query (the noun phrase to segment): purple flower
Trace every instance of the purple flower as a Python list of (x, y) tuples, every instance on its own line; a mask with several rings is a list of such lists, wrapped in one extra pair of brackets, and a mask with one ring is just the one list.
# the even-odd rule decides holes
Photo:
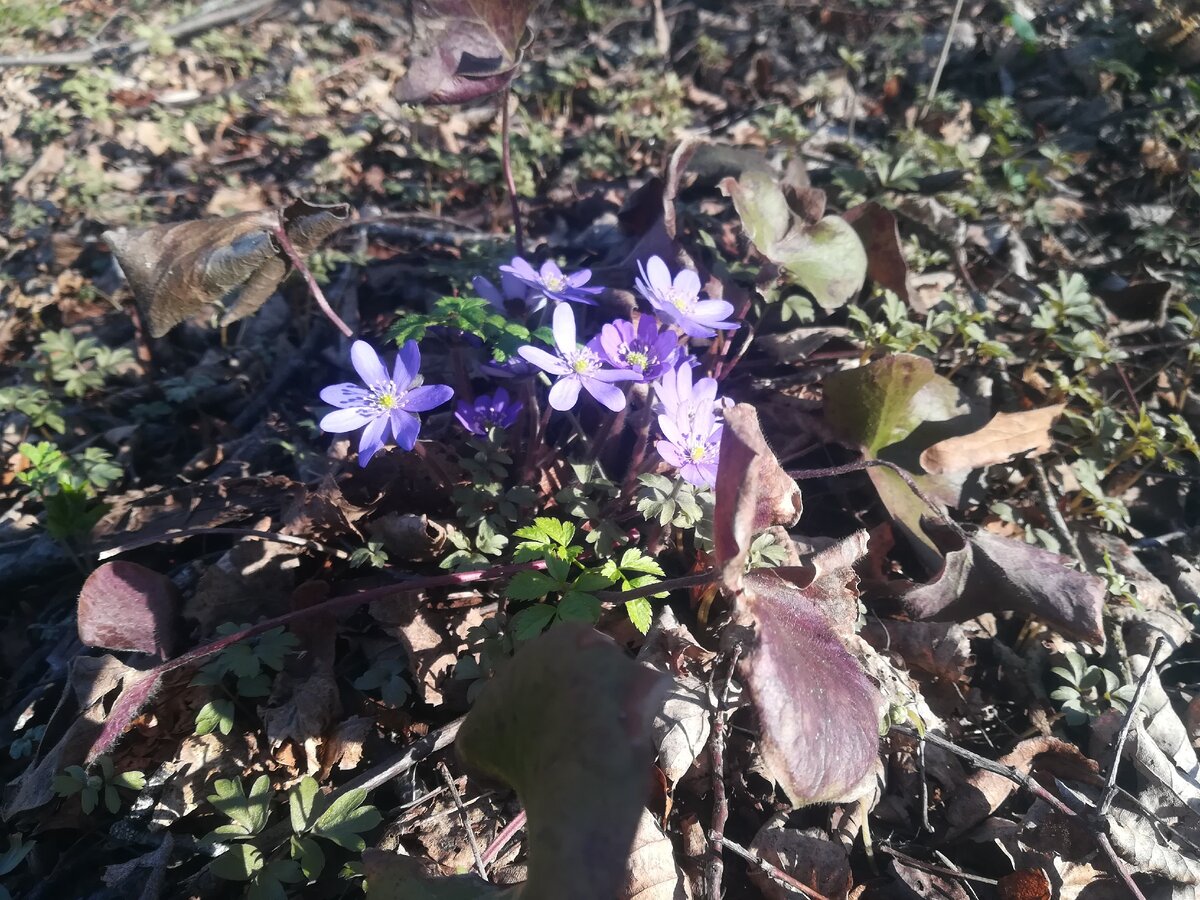
[(659, 256), (652, 256), (644, 267), (639, 260), (640, 278), (635, 281), (636, 288), (667, 323), (676, 326), (691, 338), (706, 338), (715, 336), (716, 329), (733, 330), (739, 327), (737, 323), (725, 321), (735, 310), (728, 301), (713, 299), (699, 300), (701, 285), (697, 272), (684, 268), (673, 279), (665, 262)]
[(613, 411), (619, 411), (626, 406), (626, 395), (613, 383), (639, 379), (637, 373), (627, 370), (603, 369), (600, 357), (590, 348), (577, 345), (574, 314), (569, 304), (561, 303), (553, 311), (552, 329), (558, 356), (553, 355), (539, 348), (527, 345), (519, 348), (518, 355), (543, 370), (559, 377), (549, 392), (549, 403), (555, 410), (564, 411), (573, 409), (577, 402), (581, 387), (600, 403)]
[(407, 452), (414, 448), (420, 429), (420, 420), (414, 413), (428, 411), (448, 401), (453, 395), (453, 389), (446, 385), (423, 385), (419, 374), (420, 354), (416, 341), (408, 341), (399, 349), (390, 378), (379, 356), (365, 341), (357, 340), (351, 345), (351, 360), (365, 387), (352, 383), (335, 384), (324, 388), (320, 394), (321, 400), (339, 408), (323, 417), (319, 428), (330, 433), (347, 433), (365, 426), (359, 445), (359, 465), (364, 466), (383, 447), (390, 430), (395, 436), (396, 444)]
[(693, 419), (682, 422), (668, 414), (659, 416), (658, 423), (665, 439), (656, 442), (656, 449), (664, 461), (677, 469), (684, 480), (699, 487), (715, 487), (723, 425), (717, 422), (710, 404)]
[(715, 406), (730, 405), (727, 399), (717, 400), (718, 382), (709, 376), (693, 382), (692, 360), (684, 360), (653, 384), (657, 412), (677, 422), (680, 430), (686, 433), (692, 429), (690, 423), (706, 412), (711, 413)]
[(481, 276), (474, 277), (472, 283), (476, 293), (506, 315), (511, 315), (515, 313), (528, 314), (540, 309), (547, 303), (544, 295), (533, 292), (525, 282), (506, 271), (502, 271), (500, 279), (501, 283), (499, 288), (489, 280)]
[(636, 327), (628, 320), (618, 320), (603, 326), (601, 333), (587, 345), (600, 356), (603, 361), (614, 367), (634, 371), (645, 381), (656, 379), (672, 367), (681, 354), (677, 336), (671, 331), (659, 331), (657, 322), (651, 315), (642, 315)]
[(485, 435), (490, 428), (509, 428), (515, 423), (524, 405), (521, 401), (512, 401), (507, 391), (501, 386), (492, 396), (482, 395), (476, 398), (473, 405), (461, 400), (457, 405), (455, 416), (466, 430), (477, 435)]
[(509, 265), (500, 267), (501, 273), (507, 273), (540, 293), (545, 298), (559, 302), (575, 302), (590, 305), (596, 305), (591, 296), (603, 292), (603, 287), (585, 286), (591, 276), (591, 269), (583, 269), (568, 276), (552, 261), (548, 260), (543, 263), (539, 271), (535, 271), (531, 265), (521, 257), (514, 257)]

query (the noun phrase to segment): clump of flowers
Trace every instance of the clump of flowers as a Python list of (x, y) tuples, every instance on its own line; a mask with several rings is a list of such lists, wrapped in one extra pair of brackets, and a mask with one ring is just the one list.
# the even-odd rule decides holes
[(513, 401), (507, 390), (501, 387), (491, 395), (479, 395), (472, 404), (461, 400), (457, 405), (455, 416), (464, 429), (473, 434), (482, 436), (487, 434), (489, 430), (496, 428), (506, 429), (515, 424), (525, 405), (519, 401)]
[(421, 424), (417, 413), (429, 411), (449, 401), (455, 393), (450, 386), (439, 384), (424, 385), (419, 373), (421, 358), (417, 342), (409, 340), (399, 349), (390, 376), (376, 351), (364, 341), (358, 340), (351, 345), (351, 361), (363, 384), (342, 383), (329, 386), (320, 391), (321, 400), (338, 408), (321, 418), (320, 429), (333, 433), (345, 433), (363, 429), (359, 445), (359, 465), (365, 467), (373, 456), (386, 445), (390, 432), (401, 449), (411, 451), (416, 444)]
[(700, 300), (701, 286), (699, 277), (694, 270), (683, 269), (672, 278), (667, 264), (658, 256), (652, 256), (644, 266), (639, 262), (640, 277), (635, 282), (635, 287), (666, 323), (677, 327), (686, 335), (693, 338), (713, 338), (718, 330), (736, 330), (739, 324), (727, 320), (735, 311), (728, 301), (714, 299)]
[(644, 381), (652, 381), (667, 372), (684, 354), (679, 345), (676, 335), (668, 330), (660, 330), (658, 322), (653, 316), (643, 315), (639, 320), (636, 328), (631, 321), (620, 319), (602, 326), (600, 334), (587, 345), (611, 367), (632, 370)]
[(508, 266), (500, 266), (500, 272), (511, 276), (541, 294), (544, 299), (559, 302), (572, 302), (595, 306), (594, 296), (603, 292), (603, 288), (594, 286), (586, 286), (592, 275), (590, 269), (584, 269), (567, 276), (553, 261), (547, 260), (537, 271), (523, 258), (515, 257)]

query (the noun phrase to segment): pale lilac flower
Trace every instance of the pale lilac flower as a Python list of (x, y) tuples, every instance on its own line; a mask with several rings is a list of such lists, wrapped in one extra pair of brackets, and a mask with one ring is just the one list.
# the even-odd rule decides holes
[(726, 301), (714, 299), (700, 300), (701, 285), (699, 277), (694, 270), (682, 269), (673, 279), (665, 262), (659, 256), (652, 256), (644, 267), (639, 260), (640, 277), (635, 282), (636, 288), (667, 323), (677, 327), (691, 338), (706, 338), (715, 336), (716, 329), (733, 330), (739, 327), (737, 323), (726, 321), (734, 312), (733, 306)]
[(335, 384), (324, 388), (320, 394), (321, 400), (339, 408), (323, 417), (319, 428), (330, 433), (345, 433), (364, 428), (359, 445), (359, 464), (364, 467), (384, 445), (390, 432), (394, 434), (397, 445), (408, 452), (414, 448), (420, 429), (420, 420), (416, 413), (428, 411), (450, 400), (454, 390), (445, 384), (423, 385), (419, 374), (420, 354), (416, 341), (407, 341), (399, 350), (390, 377), (379, 356), (365, 341), (357, 340), (351, 345), (351, 360), (365, 387), (352, 383)]
[(547, 260), (541, 266), (540, 271), (534, 269), (527, 261), (520, 257), (514, 257), (509, 265), (500, 267), (500, 272), (509, 274), (538, 292), (547, 299), (559, 302), (567, 301), (590, 305), (597, 305), (591, 296), (604, 292), (602, 287), (586, 286), (591, 276), (591, 269), (583, 269), (569, 275), (565, 274), (553, 261)]
[(461, 400), (457, 405), (455, 416), (466, 430), (477, 435), (485, 435), (490, 428), (509, 428), (515, 423), (524, 405), (521, 401), (512, 401), (507, 391), (502, 387), (497, 389), (493, 395), (479, 395), (472, 404)]
[(603, 361), (616, 368), (633, 370), (645, 381), (650, 381), (659, 377), (672, 367), (682, 354), (676, 335), (668, 330), (660, 331), (656, 320), (651, 315), (642, 315), (636, 327), (628, 320), (618, 320), (603, 326), (600, 334), (587, 345), (600, 356)]
[(577, 344), (574, 314), (569, 304), (561, 303), (554, 309), (552, 328), (557, 356), (539, 348), (527, 345), (519, 348), (518, 352), (521, 357), (546, 372), (559, 376), (549, 392), (549, 405), (558, 411), (568, 411), (576, 405), (581, 387), (611, 411), (619, 411), (626, 406), (626, 395), (613, 383), (639, 379), (637, 373), (627, 370), (604, 369), (600, 357), (591, 349)]
[(534, 291), (522, 280), (506, 271), (501, 271), (500, 287), (482, 276), (475, 276), (472, 283), (476, 293), (506, 315), (534, 313), (547, 303), (544, 295)]
[(723, 425), (717, 422), (711, 405), (689, 420), (681, 421), (670, 415), (660, 415), (657, 422), (665, 438), (656, 442), (656, 449), (663, 460), (678, 470), (681, 478), (697, 487), (715, 487), (720, 451), (720, 445)]
[(717, 399), (718, 382), (709, 376), (693, 381), (693, 370), (694, 360), (689, 359), (681, 362), (654, 383), (655, 411), (675, 421), (683, 432), (691, 430), (690, 423), (701, 414), (730, 404), (729, 399)]

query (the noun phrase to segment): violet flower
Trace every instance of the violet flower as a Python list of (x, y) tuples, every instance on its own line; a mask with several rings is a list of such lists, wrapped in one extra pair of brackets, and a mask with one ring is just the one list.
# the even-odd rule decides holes
[(475, 276), (472, 281), (476, 293), (506, 315), (521, 314), (530, 314), (539, 310), (546, 304), (545, 295), (532, 291), (527, 283), (504, 270), (501, 274), (499, 287), (483, 276)]
[(663, 416), (669, 417), (679, 425), (679, 429), (685, 433), (691, 430), (691, 423), (701, 414), (730, 404), (727, 398), (717, 399), (718, 382), (709, 376), (693, 381), (693, 360), (688, 359), (681, 362), (654, 383), (655, 409)]
[(493, 395), (479, 395), (472, 404), (461, 400), (457, 405), (455, 416), (462, 426), (468, 431), (477, 435), (485, 435), (490, 428), (509, 428), (515, 423), (524, 405), (521, 401), (512, 401), (507, 390), (502, 387), (497, 389)]
[(577, 345), (574, 314), (569, 304), (561, 303), (554, 309), (552, 328), (557, 356), (539, 348), (527, 345), (519, 348), (518, 353), (524, 359), (548, 373), (559, 376), (549, 392), (549, 405), (560, 412), (575, 408), (581, 387), (603, 405), (615, 412), (625, 408), (626, 400), (624, 392), (614, 386), (615, 382), (638, 380), (638, 374), (628, 370), (603, 369), (600, 357), (590, 348)]
[(667, 323), (676, 326), (691, 338), (707, 338), (715, 336), (717, 330), (736, 330), (739, 325), (725, 320), (735, 312), (731, 303), (716, 299), (699, 300), (701, 289), (699, 276), (693, 270), (683, 269), (673, 279), (665, 262), (659, 256), (652, 256), (644, 267), (639, 260), (640, 278), (635, 280), (635, 287)]
[(682, 422), (669, 415), (659, 416), (658, 423), (665, 439), (656, 442), (656, 449), (663, 460), (678, 470), (681, 477), (689, 483), (699, 487), (715, 487), (720, 451), (720, 445), (723, 427), (716, 419), (712, 407), (708, 406), (693, 419)]
[(669, 370), (682, 354), (676, 335), (668, 330), (660, 331), (656, 320), (651, 315), (642, 315), (636, 327), (628, 320), (618, 320), (603, 326), (600, 334), (587, 345), (600, 356), (603, 361), (616, 368), (633, 370), (644, 381), (650, 381), (659, 377)]
[(527, 261), (520, 257), (514, 257), (509, 266), (500, 266), (500, 272), (509, 274), (540, 293), (544, 298), (558, 302), (574, 302), (589, 305), (597, 305), (592, 296), (603, 292), (603, 287), (585, 286), (591, 276), (591, 269), (583, 269), (567, 276), (553, 261), (547, 260), (541, 266), (540, 271), (535, 270)]
[(321, 400), (339, 408), (321, 418), (320, 429), (333, 433), (344, 433), (364, 428), (359, 445), (359, 464), (364, 467), (384, 445), (390, 431), (394, 434), (397, 445), (408, 452), (414, 448), (420, 429), (420, 420), (416, 413), (428, 411), (448, 401), (453, 395), (453, 388), (442, 384), (424, 385), (419, 374), (420, 354), (416, 341), (407, 341), (399, 350), (390, 377), (377, 352), (364, 341), (356, 340), (351, 347), (351, 360), (365, 387), (352, 383), (330, 385), (320, 392)]

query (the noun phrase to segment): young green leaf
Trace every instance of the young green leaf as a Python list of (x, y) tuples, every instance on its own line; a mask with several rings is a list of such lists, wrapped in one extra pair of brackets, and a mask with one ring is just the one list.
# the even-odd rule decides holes
[(195, 735), (200, 736), (209, 734), (216, 730), (220, 730), (221, 734), (228, 735), (232, 731), (235, 706), (232, 700), (214, 700), (204, 705), (197, 714), (195, 722)]
[(251, 844), (242, 843), (231, 846), (229, 850), (214, 859), (209, 867), (210, 873), (219, 878), (235, 881), (249, 881), (263, 866), (263, 858), (261, 852)]
[(376, 827), (382, 820), (381, 814), (372, 806), (362, 806), (366, 796), (366, 789), (356, 789), (339, 795), (332, 803), (316, 820), (311, 829), (311, 834), (328, 840), (348, 850), (361, 853), (365, 846), (365, 840), (359, 835)]
[(289, 793), (289, 813), (291, 827), (294, 833), (298, 835), (308, 830), (314, 820), (316, 805), (319, 793), (319, 786), (317, 781), (310, 776), (305, 776), (297, 783)]

